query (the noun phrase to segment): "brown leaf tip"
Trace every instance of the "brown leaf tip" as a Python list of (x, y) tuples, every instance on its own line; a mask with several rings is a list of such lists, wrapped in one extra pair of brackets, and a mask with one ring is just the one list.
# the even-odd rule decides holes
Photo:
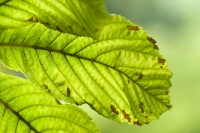
[(126, 114), (125, 110), (122, 110), (123, 114), (124, 114), (124, 118), (128, 120), (130, 123), (131, 119), (130, 117), (129, 114)]
[(71, 92), (69, 88), (67, 88), (67, 96), (70, 97)]
[(114, 106), (114, 105), (111, 104), (110, 107), (112, 112), (118, 115), (119, 113)]
[(140, 29), (138, 28), (140, 27), (136, 26), (127, 25), (126, 27), (130, 32), (132, 30), (137, 31)]

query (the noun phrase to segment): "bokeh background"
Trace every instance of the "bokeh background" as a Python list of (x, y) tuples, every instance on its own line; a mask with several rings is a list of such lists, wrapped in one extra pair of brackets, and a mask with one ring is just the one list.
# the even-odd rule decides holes
[[(107, 9), (111, 13), (123, 15), (134, 23), (142, 27), (151, 36), (156, 40), (161, 53), (167, 61), (169, 67), (173, 73), (172, 82), (172, 86), (170, 89), (171, 103), (173, 106), (172, 110), (168, 111), (161, 116), (159, 120), (141, 127), (125, 123), (121, 124), (112, 121), (102, 117), (93, 111), (86, 105), (81, 107), (92, 117), (94, 121), (101, 130), (102, 133), (200, 133), (200, 0), (105, 0)], [(0, 71), (7, 73), (22, 76), (19, 72), (12, 72), (0, 65)]]

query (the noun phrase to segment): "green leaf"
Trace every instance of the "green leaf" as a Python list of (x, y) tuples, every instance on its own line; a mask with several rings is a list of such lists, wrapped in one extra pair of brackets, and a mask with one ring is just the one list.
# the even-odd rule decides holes
[(26, 80), (25, 80), (11, 76), (8, 76), (0, 73), (0, 133), (40, 133), (38, 132), (52, 133), (98, 133), (99, 131), (95, 124), (91, 120), (89, 116), (77, 107), (70, 105), (60, 105), (58, 101), (54, 97), (43, 91)]
[(158, 119), (160, 115), (171, 107), (168, 94), (171, 84), (169, 80), (172, 74), (167, 67), (165, 59), (160, 55), (155, 40), (147, 36), (145, 32), (139, 27), (126, 20), (122, 17), (113, 15), (111, 21), (106, 24), (98, 41), (87, 37), (79, 37), (68, 34), (63, 34), (57, 31), (50, 30), (42, 25), (38, 24), (15, 30), (5, 30), (0, 33), (0, 60), (4, 65), (14, 69), (22, 71), (26, 75), (28, 79), (44, 88), (48, 87), (53, 95), (60, 99), (78, 104), (87, 103), (100, 114), (110, 119), (120, 122), (126, 121), (127, 122), (139, 125), (147, 124), (152, 121)]
[(96, 0), (94, 1), (88, 0), (35, 0), (5, 0), (0, 2), (0, 29), (4, 29), (21, 27), (27, 25), (31, 23), (40, 22), (53, 29), (56, 29), (62, 32), (65, 32), (81, 36), (90, 36), (96, 38), (99, 34), (102, 27), (106, 21), (108, 19), (109, 15), (105, 9), (104, 0)]

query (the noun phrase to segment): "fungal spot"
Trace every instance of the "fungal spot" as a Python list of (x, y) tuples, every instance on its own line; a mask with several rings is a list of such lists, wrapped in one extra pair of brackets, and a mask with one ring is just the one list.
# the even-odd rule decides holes
[(29, 21), (33, 21), (33, 16), (29, 19), (27, 20)]
[(56, 98), (56, 102), (60, 105), (61, 105), (60, 101), (57, 99)]
[(139, 107), (142, 113), (144, 113), (144, 109), (143, 105), (145, 104), (141, 103), (140, 102)]
[(56, 28), (58, 31), (62, 32), (62, 31), (59, 25), (57, 25)]
[(71, 92), (69, 88), (67, 88), (67, 96), (70, 97), (70, 94)]
[(137, 122), (133, 122), (135, 125), (142, 126), (142, 125), (138, 120)]
[(140, 72), (139, 77), (138, 79), (142, 79), (143, 78), (143, 74), (141, 73)]
[(145, 116), (145, 118), (148, 118), (148, 116)]
[(154, 45), (154, 49), (160, 50), (159, 49), (157, 45), (156, 46), (156, 41), (151, 37), (147, 37), (147, 40), (153, 44)]
[(164, 59), (158, 58), (158, 63), (161, 63), (163, 66), (165, 64), (166, 60)]
[(114, 106), (114, 105), (111, 104), (110, 107), (112, 112), (118, 115), (119, 113)]
[(48, 85), (45, 84), (43, 85), (48, 92), (51, 92), (49, 88), (48, 89)]
[(152, 114), (152, 111), (148, 112), (151, 114)]
[(140, 29), (138, 28), (140, 27), (136, 26), (127, 25), (126, 27), (130, 32), (132, 30), (137, 31)]
[(96, 29), (93, 31), (97, 32), (100, 30)]
[(168, 95), (169, 93), (169, 91), (166, 91), (165, 94)]
[(147, 125), (151, 122), (145, 122), (146, 126)]
[(80, 105), (76, 102), (74, 103), (78, 106)]
[(160, 66), (161, 69), (164, 67)]
[(130, 80), (128, 80), (128, 83), (130, 83)]
[(45, 22), (47, 23), (43, 23), (46, 25), (50, 25), (49, 22)]
[(44, 85), (45, 89), (48, 89), (48, 85), (44, 84), (43, 87)]
[(87, 30), (83, 27), (82, 29), (85, 31)]
[(170, 109), (174, 106), (171, 105), (166, 106), (169, 108), (167, 109)]
[(122, 110), (123, 114), (124, 114), (124, 118), (128, 120), (130, 123), (131, 119), (130, 117), (129, 114), (126, 114), (125, 110)]
[(68, 26), (71, 31), (73, 32), (72, 26)]

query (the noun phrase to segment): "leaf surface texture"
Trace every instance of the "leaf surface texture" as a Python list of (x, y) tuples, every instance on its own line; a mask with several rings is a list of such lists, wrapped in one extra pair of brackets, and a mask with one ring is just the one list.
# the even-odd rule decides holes
[(124, 121), (140, 125), (147, 124), (152, 121), (157, 120), (161, 114), (171, 108), (168, 92), (171, 85), (170, 80), (172, 74), (167, 67), (166, 62), (160, 54), (155, 40), (148, 36), (142, 28), (135, 25), (126, 20), (122, 17), (113, 15), (111, 20), (105, 25), (98, 41), (88, 37), (80, 37), (68, 34), (64, 34), (57, 31), (51, 30), (40, 24), (34, 24), (21, 29), (5, 30), (0, 32), (0, 60), (4, 65), (14, 69), (22, 71), (27, 77), (30, 80), (44, 89), (48, 86), (48, 88), (53, 95), (59, 99), (63, 99), (67, 102), (75, 103), (78, 105), (86, 103), (92, 108), (105, 117), (120, 122)]
[(105, 9), (104, 0), (97, 0), (93, 1), (89, 0), (4, 0), (0, 2), (0, 29), (16, 28), (24, 26), (33, 23), (39, 22), (44, 24), (48, 27), (55, 29), (61, 32), (65, 32), (81, 36), (90, 36), (94, 38), (97, 38), (103, 26), (107, 19), (108, 19), (109, 15)]

